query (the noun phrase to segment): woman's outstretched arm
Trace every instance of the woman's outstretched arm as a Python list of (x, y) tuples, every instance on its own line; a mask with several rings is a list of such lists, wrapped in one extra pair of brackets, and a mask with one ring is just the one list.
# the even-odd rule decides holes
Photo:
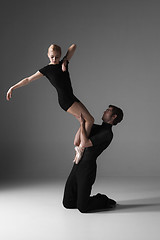
[(17, 88), (27, 85), (31, 82), (38, 79), (44, 75), (38, 71), (37, 72), (29, 77), (23, 79), (16, 84), (9, 88), (9, 89), (6, 95), (6, 99), (9, 101), (11, 99), (13, 90), (15, 90)]

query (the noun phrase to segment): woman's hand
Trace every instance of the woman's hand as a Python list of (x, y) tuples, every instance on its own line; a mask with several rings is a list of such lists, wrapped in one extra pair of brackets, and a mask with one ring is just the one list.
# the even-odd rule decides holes
[(8, 91), (6, 95), (6, 99), (9, 101), (11, 99), (13, 90), (12, 87), (8, 90)]

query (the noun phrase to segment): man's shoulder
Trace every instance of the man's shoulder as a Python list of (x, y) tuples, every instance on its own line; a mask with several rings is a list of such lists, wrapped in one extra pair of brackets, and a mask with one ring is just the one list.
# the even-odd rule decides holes
[(104, 126), (103, 124), (93, 124), (92, 128), (95, 129), (99, 130), (100, 131), (110, 132), (113, 133), (112, 130), (113, 129), (109, 127), (109, 128)]
[(102, 126), (103, 125), (97, 124), (94, 123), (92, 127), (93, 128), (98, 128)]
[(99, 149), (103, 148), (103, 149), (107, 148), (110, 143), (111, 143), (113, 136), (113, 134), (111, 126), (102, 124), (101, 125), (95, 124), (94, 124), (90, 135), (90, 139), (93, 145), (93, 149), (95, 147), (96, 149), (101, 148)]
[(112, 139), (113, 137), (113, 133), (111, 128), (110, 127), (108, 128), (101, 124), (102, 125), (97, 124), (93, 124), (91, 132), (91, 135), (89, 136), (101, 136), (101, 138), (103, 138)]
[(96, 132), (94, 131), (98, 132), (101, 128), (101, 125), (97, 124), (93, 124), (91, 131), (92, 132)]

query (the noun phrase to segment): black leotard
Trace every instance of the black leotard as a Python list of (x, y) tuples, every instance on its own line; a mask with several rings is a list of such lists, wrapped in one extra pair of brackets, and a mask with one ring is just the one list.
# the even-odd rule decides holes
[(80, 103), (79, 99), (78, 99), (74, 96), (72, 87), (70, 77), (68, 70), (68, 60), (67, 63), (66, 70), (64, 73), (62, 70), (62, 66), (63, 60), (62, 60), (58, 63), (60, 64), (50, 64), (40, 69), (39, 72), (40, 72), (48, 78), (52, 85), (56, 88), (58, 95), (58, 100), (60, 105), (63, 110), (67, 111), (75, 101)]

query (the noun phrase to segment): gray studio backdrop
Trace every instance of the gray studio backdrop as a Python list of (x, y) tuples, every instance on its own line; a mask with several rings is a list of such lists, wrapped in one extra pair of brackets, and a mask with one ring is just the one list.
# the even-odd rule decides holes
[(66, 53), (68, 47), (73, 43), (77, 43), (77, 49), (69, 65), (70, 74), (75, 95), (83, 102), (94, 117), (96, 123), (101, 124), (101, 116), (110, 103), (123, 108), (125, 115), (124, 121), (113, 128), (114, 134), (113, 142), (105, 152), (98, 159), (99, 163), (98, 172), (100, 176), (160, 176), (160, 161), (159, 157), (160, 141), (159, 119), (160, 115), (159, 105), (160, 73), (160, 2), (152, 0), (138, 0), (74, 1), (50, 1), (1, 1), (1, 46), (1, 86), (0, 90), (1, 124), (1, 145), (0, 174), (1, 178), (18, 177), (38, 178), (57, 177), (66, 177), (71, 169), (74, 156), (74, 148), (73, 144), (74, 136), (79, 126), (78, 121), (72, 116), (62, 110), (58, 104), (56, 91), (45, 77), (35, 81), (29, 85), (15, 90), (9, 103), (5, 98), (7, 90), (14, 84), (38, 70), (49, 63), (47, 56), (47, 48), (52, 42), (62, 46), (62, 56)]

